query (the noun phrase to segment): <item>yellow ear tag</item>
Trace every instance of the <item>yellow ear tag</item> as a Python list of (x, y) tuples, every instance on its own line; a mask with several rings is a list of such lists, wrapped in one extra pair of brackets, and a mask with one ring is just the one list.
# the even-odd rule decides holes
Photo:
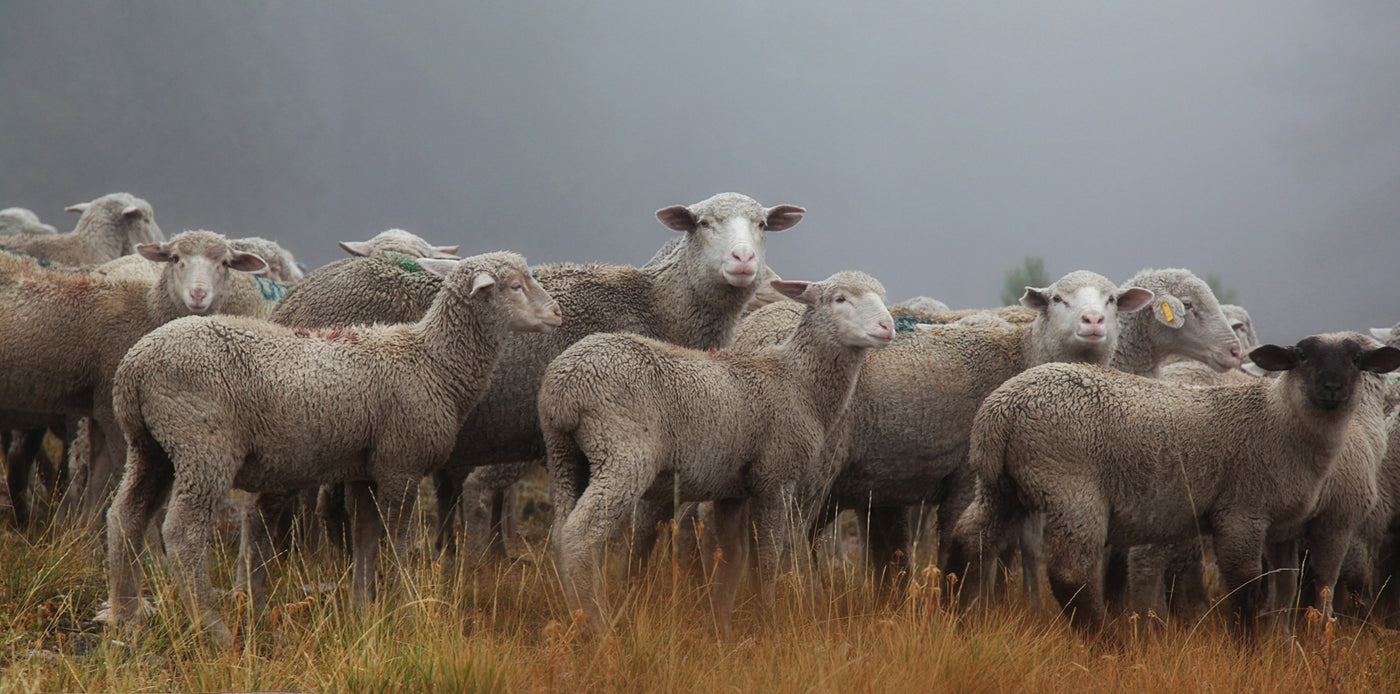
[(1163, 302), (1161, 306), (1164, 314), (1164, 316), (1169, 323), (1173, 321), (1173, 314), (1168, 302)]

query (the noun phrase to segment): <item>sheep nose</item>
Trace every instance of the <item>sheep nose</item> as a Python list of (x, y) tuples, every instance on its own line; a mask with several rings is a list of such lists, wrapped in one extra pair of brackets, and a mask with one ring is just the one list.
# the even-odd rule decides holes
[(1230, 353), (1232, 357), (1238, 360), (1242, 358), (1242, 354), (1241, 349), (1237, 346), (1230, 348)]
[(202, 303), (207, 295), (207, 290), (203, 289), (191, 289), (189, 293), (191, 298), (197, 303)]
[(1095, 311), (1084, 314), (1080, 317), (1082, 322), (1089, 325), (1104, 325), (1106, 318), (1103, 313)]
[(744, 264), (750, 263), (755, 259), (756, 255), (752, 250), (736, 250), (731, 252), (730, 257), (739, 263)]

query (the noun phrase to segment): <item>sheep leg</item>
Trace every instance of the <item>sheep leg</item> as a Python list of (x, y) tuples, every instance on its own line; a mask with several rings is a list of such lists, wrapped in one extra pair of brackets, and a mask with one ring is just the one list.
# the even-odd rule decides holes
[(1173, 555), (1172, 560), (1168, 565), (1166, 583), (1168, 608), (1174, 617), (1188, 623), (1195, 620), (1208, 606), (1209, 598), (1205, 584), (1203, 564), (1204, 558), (1203, 536), (1198, 536), (1187, 543), (1183, 543), (1181, 553)]
[(867, 549), (867, 564), (875, 573), (882, 588), (896, 590), (908, 579), (910, 570), (909, 555), (912, 533), (908, 506), (874, 506), (857, 515), (857, 521), (863, 528)]
[(1304, 600), (1328, 617), (1333, 615), (1333, 600), (1344, 561), (1355, 527), (1337, 522), (1333, 519), (1318, 519), (1309, 523), (1305, 530), (1304, 540), (1308, 553), (1301, 577), (1302, 593)]
[(219, 646), (231, 645), (233, 636), (213, 606), (208, 544), (218, 510), (232, 486), (234, 474), (243, 455), (229, 455), (228, 446), (210, 446), (211, 453), (190, 455), (200, 473), (177, 476), (168, 504), (162, 531), (170, 564), (188, 608), (209, 631), (211, 640)]
[(750, 507), (747, 499), (725, 499), (713, 501), (713, 521), (716, 546), (712, 559), (713, 569), (707, 569), (714, 581), (708, 593), (716, 632), (727, 639), (732, 633), (732, 615), (739, 585), (749, 564), (750, 534)]
[(642, 490), (633, 483), (637, 480), (636, 470), (644, 466), (637, 461), (628, 459), (611, 459), (619, 471), (632, 474), (607, 476), (605, 467), (586, 488), (568, 513), (561, 526), (556, 519), (556, 530), (553, 537), (559, 573), (570, 611), (581, 610), (590, 627), (598, 634), (606, 633), (609, 628), (605, 586), (603, 578), (606, 545), (615, 528), (620, 527), (627, 511), (641, 495)]
[(316, 514), (324, 528), (327, 544), (344, 557), (349, 557), (352, 553), (352, 525), (351, 512), (348, 508), (346, 483), (323, 484), (317, 491), (316, 502)]
[(960, 605), (969, 606), (982, 596), (991, 597), (996, 574), (995, 566), (1000, 550), (1013, 532), (1018, 532), (1024, 517), (1018, 508), (1014, 490), (1008, 485), (979, 484), (973, 501), (954, 526), (945, 563), (939, 566), (944, 575), (954, 575), (961, 579), (958, 585)]
[(1040, 568), (1043, 563), (1043, 517), (1038, 514), (1030, 514), (1021, 525), (1018, 535), (1023, 588), (1030, 603), (1038, 605), (1040, 601)]
[(68, 483), (59, 501), (56, 516), (59, 522), (65, 525), (72, 525), (80, 512), (81, 501), (85, 493), (89, 463), (92, 456), (91, 421), (88, 417), (70, 418), (71, 440), (67, 443), (65, 452)]
[(267, 519), (276, 517), (291, 500), (291, 494), (281, 493), (261, 493), (252, 495), (247, 501), (240, 531), (240, 542), (234, 587), (248, 594), (255, 608), (260, 610), (265, 604), (265, 587), (269, 565), (276, 555), (272, 529), (268, 525)]
[(1128, 551), (1129, 580), (1128, 595), (1128, 609), (1142, 617), (1153, 614), (1163, 619), (1167, 617), (1165, 577), (1167, 566), (1173, 554), (1181, 549), (1177, 543), (1140, 545), (1130, 547)]
[(109, 601), (113, 622), (117, 624), (141, 618), (138, 606), (140, 590), (140, 569), (138, 561), (146, 528), (155, 512), (169, 494), (174, 477), (174, 468), (163, 450), (149, 436), (139, 436), (129, 445), (133, 468), (124, 476), (107, 518), (109, 581)]
[(639, 500), (632, 510), (631, 541), (628, 550), (628, 575), (633, 578), (644, 572), (658, 540), (660, 525), (673, 516), (675, 510), (671, 502), (653, 502), (644, 498)]
[(799, 541), (797, 528), (805, 528), (806, 524), (792, 498), (791, 490), (785, 489), (775, 498), (754, 497), (751, 508), (755, 539), (755, 550), (760, 581), (760, 601), (766, 614), (772, 617), (776, 603), (776, 590), (778, 578), (790, 558), (797, 558), (800, 564), (797, 568), (799, 586), (804, 589), (813, 585), (811, 573), (806, 562), (800, 560), (811, 555), (806, 552), (793, 552), (792, 547)]
[(1085, 633), (1101, 634), (1106, 626), (1106, 614), (1102, 584), (1107, 526), (1107, 516), (1088, 509), (1105, 508), (1106, 504), (1092, 504), (1084, 500), (1076, 500), (1076, 507), (1053, 507), (1044, 509), (1046, 566), (1052, 592), (1075, 628)]
[(1265, 578), (1261, 580), (1261, 600), (1267, 608), (1277, 611), (1276, 626), (1282, 634), (1289, 634), (1291, 630), (1293, 616), (1298, 606), (1298, 588), (1301, 568), (1299, 559), (1300, 549), (1298, 541), (1289, 541), (1269, 543), (1264, 550), (1269, 570)]
[[(392, 585), (402, 585), (411, 565), (410, 553), (412, 534), (410, 521), (416, 500), (418, 484), (421, 477), (413, 475), (386, 478), (381, 476), (376, 485), (376, 498), (382, 518), (382, 526), (389, 536), (392, 562), (389, 575)], [(367, 579), (372, 585), (375, 563), (374, 558), (371, 554), (365, 563), (369, 571)], [(357, 541), (356, 552), (367, 552), (373, 549)]]
[(33, 468), (42, 443), (46, 429), (16, 431), (11, 442), (6, 451), (6, 464), (7, 484), (17, 527), (28, 526), (30, 514), (30, 505), (28, 496)]
[(365, 604), (376, 599), (375, 571), (378, 549), (384, 527), (380, 517), (380, 511), (375, 500), (374, 489), (371, 483), (361, 481), (346, 483), (346, 494), (352, 521), (352, 599), (357, 604)]
[(102, 513), (112, 493), (112, 488), (121, 475), (125, 461), (125, 446), (116, 451), (122, 436), (109, 409), (106, 417), (94, 417), (91, 421), (89, 434), (92, 456), (90, 460), (82, 504), (80, 510), (80, 522), (85, 528)]
[(1232, 605), (1238, 617), (1238, 627), (1243, 638), (1248, 641), (1253, 641), (1263, 591), (1262, 560), (1268, 520), (1232, 518), (1222, 518), (1213, 522), (1217, 562), (1227, 589), (1232, 596)]
[(462, 472), (445, 468), (433, 472), (431, 476), (437, 502), (438, 518), (436, 533), (434, 539), (434, 548), (446, 561), (456, 557), (457, 548), (455, 525), (461, 509), (462, 488), (467, 475)]

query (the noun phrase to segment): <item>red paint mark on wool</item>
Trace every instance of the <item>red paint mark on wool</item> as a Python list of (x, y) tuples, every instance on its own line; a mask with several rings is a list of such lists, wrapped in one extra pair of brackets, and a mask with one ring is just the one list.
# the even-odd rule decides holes
[(359, 337), (359, 333), (355, 331), (342, 328), (328, 329), (313, 329), (299, 328), (293, 330), (294, 336), (312, 338), (313, 337), (333, 341), (357, 342)]

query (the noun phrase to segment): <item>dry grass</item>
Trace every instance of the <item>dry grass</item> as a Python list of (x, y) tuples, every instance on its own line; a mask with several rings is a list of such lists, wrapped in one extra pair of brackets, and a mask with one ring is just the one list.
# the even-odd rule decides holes
[[(1368, 626), (1312, 624), (1294, 637), (1269, 636), (1252, 649), (1239, 646), (1226, 634), (1218, 615), (1193, 628), (1159, 630), (1124, 621), (1122, 640), (1106, 646), (1076, 636), (1053, 610), (1017, 603), (987, 614), (957, 615), (947, 609), (948, 584), (931, 569), (919, 575), (907, 595), (883, 599), (860, 571), (840, 562), (823, 569), (827, 595), (816, 608), (802, 607), (791, 589), (769, 617), (741, 595), (734, 638), (723, 642), (711, 634), (703, 589), (659, 552), (650, 571), (614, 591), (620, 627), (610, 638), (592, 637), (566, 614), (537, 523), (514, 549), (521, 558), (509, 563), (447, 567), (423, 559), (411, 565), (376, 605), (354, 609), (345, 594), (346, 570), (340, 562), (292, 557), (274, 569), (269, 583), (271, 608), (253, 619), (237, 596), (221, 596), (220, 607), (238, 631), (234, 650), (210, 650), (173, 599), (166, 573), (155, 560), (146, 560), (146, 592), (160, 601), (154, 615), (140, 634), (106, 633), (91, 621), (106, 592), (104, 561), (93, 551), (91, 535), (34, 529), (24, 534), (5, 529), (0, 554), (0, 689), (7, 691), (196, 691), (282, 689), (331, 692), (466, 691), (987, 691), (1165, 692), (1186, 691), (1400, 691), (1400, 635)], [(214, 544), (215, 585), (231, 586), (233, 546), (228, 538)]]

